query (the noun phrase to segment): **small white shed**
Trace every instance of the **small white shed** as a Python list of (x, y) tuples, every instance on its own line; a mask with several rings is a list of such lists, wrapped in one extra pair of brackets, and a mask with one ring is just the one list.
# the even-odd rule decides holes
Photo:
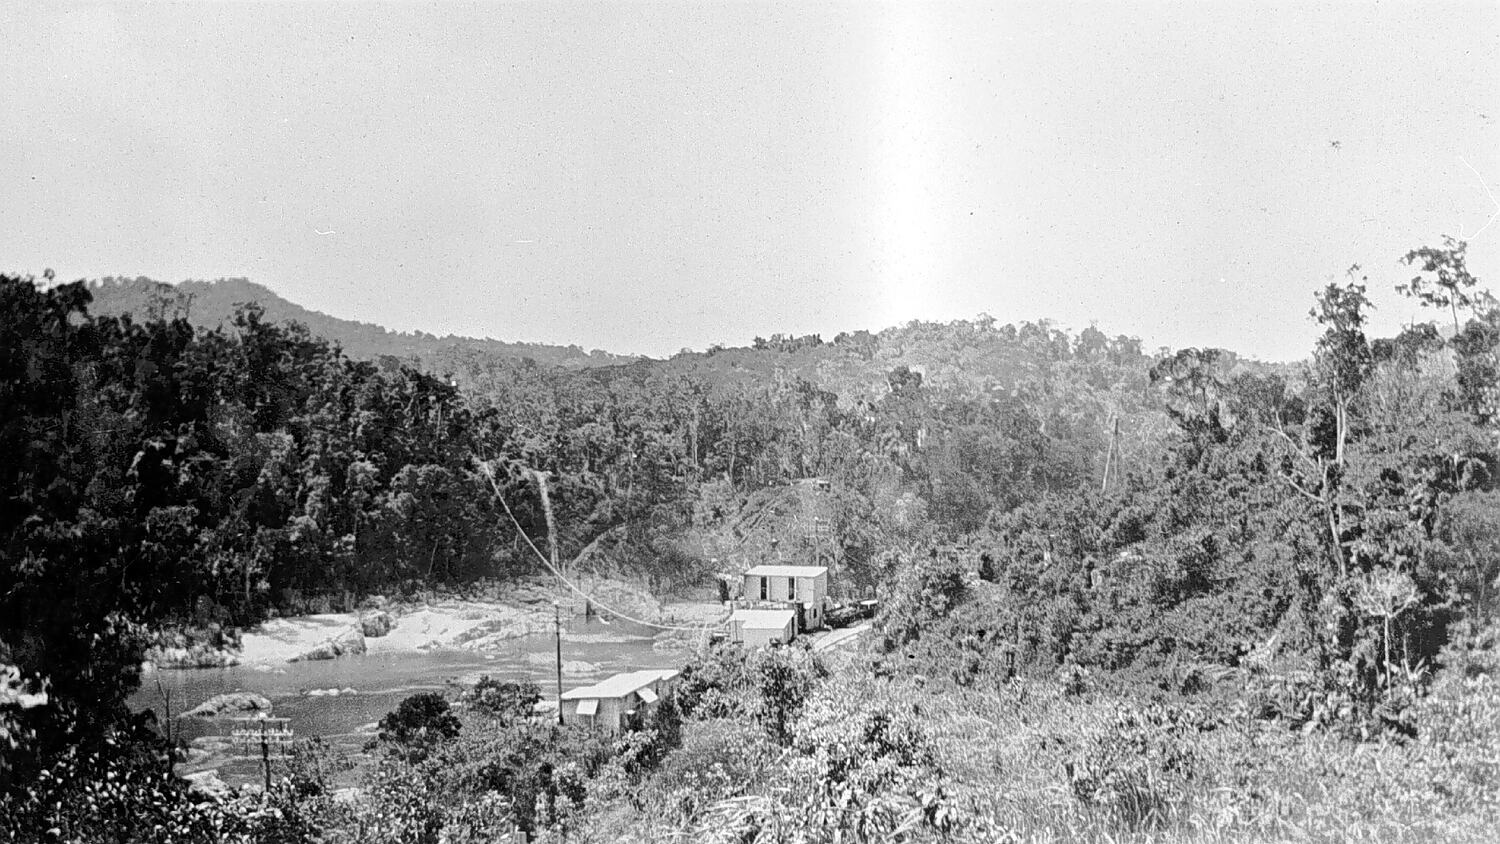
[(571, 690), (562, 695), (564, 721), (597, 727), (611, 733), (619, 732), (625, 725), (627, 716), (633, 712), (646, 712), (674, 687), (679, 676), (677, 670), (643, 670), (615, 675), (594, 685)]
[(738, 609), (729, 617), (729, 641), (742, 643), (747, 647), (758, 648), (767, 646), (773, 643), (782, 644), (790, 642), (796, 633), (796, 612), (789, 609)]

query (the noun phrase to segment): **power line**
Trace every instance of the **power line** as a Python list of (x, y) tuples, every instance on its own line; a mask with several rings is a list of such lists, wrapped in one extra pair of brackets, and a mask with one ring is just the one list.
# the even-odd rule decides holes
[(492, 467), (485, 461), (473, 458), (494, 491), (495, 495), (517, 532), (542, 564), (560, 581), (570, 589), (597, 607), (619, 618), (645, 626), (670, 631), (683, 631), (699, 633), (717, 630), (722, 624), (722, 620), (710, 626), (690, 626), (667, 625), (641, 619), (622, 612), (599, 601), (563, 575), (540, 550), (522, 528), (505, 499), (495, 479)]

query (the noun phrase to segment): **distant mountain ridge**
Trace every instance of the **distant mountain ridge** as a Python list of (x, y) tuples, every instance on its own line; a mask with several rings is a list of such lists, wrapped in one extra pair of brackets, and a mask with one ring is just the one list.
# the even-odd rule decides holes
[[(987, 315), (944, 323), (916, 321), (875, 331), (844, 332), (828, 341), (817, 335), (757, 337), (750, 346), (684, 351), (666, 359), (621, 355), (567, 346), (391, 331), (378, 325), (337, 318), (295, 304), (267, 288), (242, 278), (164, 284), (142, 277), (131, 279), (109, 277), (87, 283), (94, 299), (90, 312), (100, 315), (130, 314), (139, 319), (186, 317), (193, 324), (210, 330), (230, 323), (238, 303), (258, 302), (269, 322), (299, 321), (313, 334), (339, 345), (348, 357), (369, 360), (394, 357), (483, 394), (502, 395), (516, 378), (529, 379), (528, 368), (557, 369), (604, 378), (685, 377), (716, 389), (743, 390), (784, 381), (804, 381), (834, 395), (845, 406), (878, 400), (892, 389), (888, 376), (899, 370), (910, 371), (932, 388), (954, 388), (971, 393), (1010, 393), (1060, 377), (1085, 379), (1096, 390), (1124, 389), (1126, 396), (1148, 388), (1147, 369), (1168, 350), (1147, 353), (1135, 337), (1106, 335), (1094, 326), (1075, 335), (1045, 321), (1003, 326)], [(1279, 375), (1293, 382), (1299, 378), (1301, 365), (1265, 363), (1224, 352), (1220, 364), (1226, 373), (1242, 369)], [(1065, 374), (1082, 366), (1092, 371)]]
[(99, 315), (119, 316), (127, 313), (138, 319), (184, 316), (194, 325), (210, 329), (231, 322), (237, 304), (252, 302), (260, 304), (268, 321), (282, 322), (295, 321), (305, 325), (311, 333), (338, 344), (351, 358), (368, 359), (391, 356), (403, 359), (415, 358), (427, 364), (456, 351), (516, 359), (531, 359), (538, 363), (566, 368), (582, 368), (623, 364), (639, 358), (570, 346), (453, 336), (440, 337), (420, 331), (412, 333), (395, 332), (375, 324), (343, 319), (309, 309), (288, 300), (268, 288), (244, 278), (229, 278), (212, 281), (187, 281), (174, 285), (139, 277), (132, 279), (108, 277), (87, 283), (94, 300), (89, 312)]

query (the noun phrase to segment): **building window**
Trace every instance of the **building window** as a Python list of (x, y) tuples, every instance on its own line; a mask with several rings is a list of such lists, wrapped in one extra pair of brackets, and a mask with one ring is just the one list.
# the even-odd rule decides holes
[(769, 578), (763, 575), (760, 579), (760, 596), (761, 600), (768, 600), (768, 586)]
[(788, 588), (787, 593), (789, 601), (796, 601), (796, 578), (792, 577), (788, 577)]
[(577, 719), (581, 724), (591, 728), (595, 727), (597, 724), (596, 716), (599, 702), (597, 699), (586, 699), (579, 702), (576, 709)]

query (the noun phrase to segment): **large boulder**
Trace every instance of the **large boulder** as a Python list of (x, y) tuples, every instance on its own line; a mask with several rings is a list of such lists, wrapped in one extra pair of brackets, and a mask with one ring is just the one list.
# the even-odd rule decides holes
[(571, 660), (563, 663), (562, 668), (562, 673), (571, 676), (585, 675), (598, 673), (600, 670), (599, 666), (582, 660)]
[(186, 774), (182, 778), (189, 783), (189, 791), (205, 796), (217, 798), (228, 796), (231, 792), (230, 788), (218, 775), (218, 771), (214, 769)]
[(204, 752), (210, 755), (226, 755), (232, 753), (234, 749), (234, 742), (232, 738), (220, 735), (206, 735), (194, 738), (189, 743), (190, 749)]
[(210, 760), (213, 756), (211, 752), (202, 748), (188, 746), (176, 748), (173, 752), (173, 757), (176, 762), (188, 765), (196, 765)]
[(360, 629), (365, 637), (383, 637), (396, 627), (396, 621), (390, 613), (384, 610), (377, 610), (363, 614), (360, 619)]
[(157, 632), (143, 655), (146, 666), (163, 669), (219, 668), (237, 665), (241, 661), (236, 652), (240, 646), (239, 631), (214, 624), (203, 627), (188, 627)]
[(270, 699), (262, 695), (246, 692), (235, 692), (215, 696), (185, 713), (186, 717), (211, 718), (228, 713), (247, 712), (271, 712), (272, 704)]
[(289, 662), (332, 659), (348, 655), (362, 655), (366, 653), (366, 644), (363, 632), (358, 628), (350, 628), (337, 636), (303, 653), (288, 659)]
[(351, 687), (337, 688), (316, 689), (304, 690), (302, 695), (312, 697), (336, 697), (342, 695), (354, 695), (358, 693), (357, 690)]
[(289, 658), (287, 662), (293, 662), (323, 660), (329, 660), (337, 658), (340, 654), (333, 641), (329, 640), (302, 653)]
[(333, 642), (339, 649), (339, 655), (362, 655), (366, 653), (366, 646), (365, 637), (361, 629), (351, 628), (335, 638)]
[(205, 643), (199, 643), (189, 646), (153, 646), (145, 651), (145, 662), (158, 669), (181, 669), (218, 668), (234, 666), (240, 663), (239, 656), (226, 650), (219, 649)]

